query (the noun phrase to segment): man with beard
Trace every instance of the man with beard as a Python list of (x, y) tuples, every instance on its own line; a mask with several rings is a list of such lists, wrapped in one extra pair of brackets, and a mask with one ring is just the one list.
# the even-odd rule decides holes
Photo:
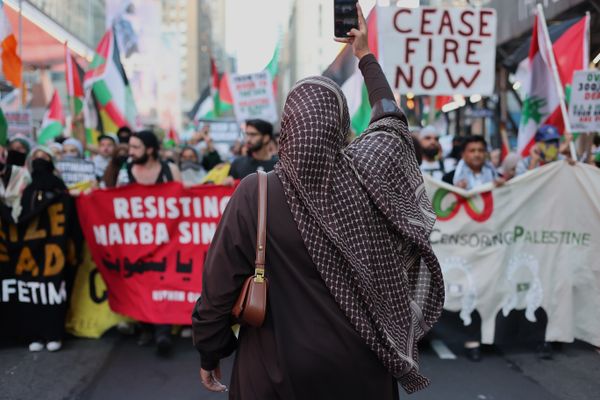
[(150, 131), (141, 131), (133, 134), (129, 140), (129, 148), (128, 153), (131, 160), (120, 171), (117, 181), (117, 186), (121, 186), (134, 183), (149, 185), (163, 183), (173, 181), (181, 181), (180, 171), (176, 165), (159, 159), (159, 143), (158, 139), (154, 133)]
[[(160, 146), (157, 136), (151, 131), (141, 131), (133, 133), (129, 139), (129, 147), (128, 152), (130, 160), (120, 171), (117, 180), (117, 186), (122, 186), (136, 183), (144, 185), (150, 185), (176, 181), (181, 182), (181, 175), (178, 167), (174, 164), (163, 161), (159, 158), (159, 152)], [(156, 346), (158, 354), (164, 356), (170, 353), (173, 344), (171, 336), (171, 325), (167, 324), (158, 324), (154, 325), (146, 323), (141, 323), (141, 333), (138, 341), (138, 345), (145, 346), (151, 345), (153, 341)]]
[(242, 179), (249, 175), (258, 171), (263, 171), (268, 172), (272, 171), (278, 160), (273, 154), (269, 144), (273, 139), (273, 126), (269, 122), (258, 119), (254, 119), (246, 121), (245, 135), (246, 139), (247, 156), (242, 156), (235, 159), (231, 165), (230, 174), (230, 178), (237, 179)]
[(440, 150), (441, 150), (439, 142), (439, 134), (433, 126), (425, 126), (419, 133), (419, 140), (421, 148), (422, 158), (420, 166), (421, 171), (423, 174), (427, 174), (437, 180), (441, 180), (445, 173), (449, 172), (450, 168), (446, 168), (444, 161), (439, 158)]

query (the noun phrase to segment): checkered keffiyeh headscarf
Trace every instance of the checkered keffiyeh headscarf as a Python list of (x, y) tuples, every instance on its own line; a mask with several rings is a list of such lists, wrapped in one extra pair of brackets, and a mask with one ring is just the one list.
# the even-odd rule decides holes
[(347, 145), (350, 122), (346, 100), (340, 88), (332, 81), (323, 77), (311, 77), (298, 82), (289, 93), (284, 109), (280, 141), (280, 160), (274, 169), (283, 184), (288, 203), (304, 242), (325, 283), (350, 322), (387, 369), (398, 379), (408, 393), (427, 387), (428, 380), (418, 373), (417, 342), (439, 317), (444, 301), (443, 282), (440, 267), (428, 240), (435, 218), (425, 191), (423, 181), (414, 153), (413, 143), (404, 120), (393, 117), (387, 117), (375, 122), (357, 139)]

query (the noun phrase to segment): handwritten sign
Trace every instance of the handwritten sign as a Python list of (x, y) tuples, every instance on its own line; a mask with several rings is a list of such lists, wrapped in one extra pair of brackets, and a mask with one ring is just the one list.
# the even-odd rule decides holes
[(378, 24), (379, 56), (386, 76), (392, 87), (402, 93), (412, 92), (418, 95), (442, 95), (455, 94), (470, 95), (474, 94), (489, 95), (493, 93), (495, 79), (496, 15), (494, 9), (450, 8), (438, 8), (424, 7), (416, 9), (389, 6), (378, 8)]
[(77, 207), (82, 228), (93, 258), (109, 289), (109, 303), (112, 310), (140, 321), (155, 323), (189, 324), (192, 309), (201, 292), (202, 284), (202, 268), (205, 257), (219, 221), (234, 190), (230, 187), (214, 186), (200, 186), (186, 189), (178, 182), (152, 186), (133, 185), (109, 190), (96, 191), (77, 199)]
[(277, 114), (273, 91), (272, 78), (267, 70), (262, 72), (243, 75), (232, 74), (229, 78), (230, 89), (234, 102), (234, 110), (238, 121), (244, 121), (250, 119), (262, 119), (271, 122), (277, 121)]
[(573, 80), (569, 105), (569, 118), (571, 125), (571, 129), (575, 132), (594, 132), (600, 130), (600, 71), (596, 70), (589, 70), (585, 71), (574, 71)]

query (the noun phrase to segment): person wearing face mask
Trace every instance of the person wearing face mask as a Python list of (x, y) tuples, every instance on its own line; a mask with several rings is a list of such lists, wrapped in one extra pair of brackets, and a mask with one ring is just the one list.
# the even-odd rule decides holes
[(29, 153), (31, 149), (31, 145), (28, 139), (23, 136), (19, 135), (12, 138), (9, 143), (8, 148), (7, 161), (6, 159), (7, 164), (22, 167), (25, 165), (26, 158)]
[[(62, 203), (63, 225), (66, 236), (74, 245), (76, 255), (81, 236), (73, 202), (71, 197), (66, 196), (67, 188), (65, 184), (57, 174), (53, 160), (52, 150), (44, 146), (38, 146), (33, 151), (27, 161), (27, 165), (31, 172), (31, 183), (25, 188), (22, 198), (22, 205), (23, 209), (20, 223), (27, 225), (29, 221), (44, 214), (50, 205)], [(68, 301), (53, 306), (52, 312), (42, 306), (36, 306), (29, 303), (23, 306), (27, 308), (27, 315), (19, 325), (20, 337), (29, 340), (29, 351), (38, 352), (44, 348), (52, 353), (61, 349)], [(77, 264), (76, 257), (64, 257), (64, 268), (52, 275), (54, 279), (63, 279), (66, 284), (66, 292), (68, 297), (74, 276), (74, 269)], [(62, 247), (63, 255), (67, 251)]]
[(31, 177), (28, 170), (23, 167), (8, 163), (8, 151), (4, 144), (0, 144), (0, 199), (2, 218), (16, 222), (18, 221), (22, 211), (21, 200), (24, 189), (31, 181)]
[(563, 160), (566, 158), (561, 154), (559, 153), (560, 143), (560, 134), (557, 128), (551, 125), (543, 125), (538, 130), (534, 138), (535, 144), (532, 148), (529, 156), (523, 159), (518, 163), (516, 172), (517, 176), (534, 169), (557, 160)]
[(182, 182), (186, 186), (192, 186), (201, 184), (206, 172), (202, 166), (198, 152), (192, 147), (186, 146), (181, 150), (179, 167), (181, 171)]

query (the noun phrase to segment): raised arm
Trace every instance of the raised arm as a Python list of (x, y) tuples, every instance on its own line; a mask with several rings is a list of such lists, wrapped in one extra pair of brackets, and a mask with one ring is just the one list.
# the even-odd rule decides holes
[(377, 60), (370, 50), (368, 43), (368, 32), (367, 23), (359, 3), (357, 3), (358, 18), (359, 25), (358, 29), (352, 29), (349, 33), (349, 38), (335, 38), (336, 41), (352, 45), (354, 54), (359, 60), (359, 68), (364, 78), (369, 96), (369, 101), (372, 107), (371, 122), (390, 116), (394, 116), (402, 119), (406, 119), (396, 103), (393, 93)]

